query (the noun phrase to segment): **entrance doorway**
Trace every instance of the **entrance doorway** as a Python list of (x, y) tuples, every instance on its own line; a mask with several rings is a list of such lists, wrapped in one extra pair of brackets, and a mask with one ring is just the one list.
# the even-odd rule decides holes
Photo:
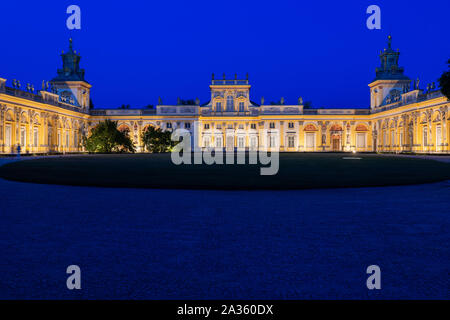
[(342, 134), (343, 130), (341, 126), (338, 124), (333, 124), (330, 129), (331, 141), (331, 148), (333, 152), (337, 152), (342, 151), (341, 142)]
[(335, 152), (341, 151), (341, 141), (340, 136), (334, 135), (333, 135), (331, 139), (332, 143), (332, 151)]

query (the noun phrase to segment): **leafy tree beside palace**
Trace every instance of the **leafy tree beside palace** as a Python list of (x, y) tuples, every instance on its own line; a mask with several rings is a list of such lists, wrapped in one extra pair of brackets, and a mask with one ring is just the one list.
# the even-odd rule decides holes
[(118, 129), (118, 125), (117, 121), (112, 121), (108, 119), (99, 123), (92, 131), (89, 137), (83, 137), (83, 145), (88, 152), (97, 153), (129, 152), (135, 153), (135, 147), (133, 142), (129, 136), (127, 131), (121, 131)]
[[(441, 91), (450, 101), (450, 70), (448, 71), (443, 73), (439, 81), (441, 89)], [(450, 58), (448, 61), (449, 69), (450, 67)]]
[(171, 131), (163, 131), (162, 129), (153, 127), (154, 126), (148, 126), (144, 131), (141, 138), (143, 143), (148, 151), (154, 153), (159, 153), (170, 152), (175, 145), (175, 142), (171, 140)]

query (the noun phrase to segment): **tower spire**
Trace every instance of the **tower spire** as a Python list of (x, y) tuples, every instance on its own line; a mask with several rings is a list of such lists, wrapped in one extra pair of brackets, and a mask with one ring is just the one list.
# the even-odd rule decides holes
[(387, 47), (380, 54), (380, 60), (381, 64), (380, 67), (376, 68), (376, 79), (380, 80), (381, 79), (388, 80), (386, 79), (395, 80), (408, 80), (410, 79), (403, 74), (404, 70), (403, 68), (399, 66), (399, 58), (400, 52), (392, 50), (392, 37), (390, 34), (388, 37)]
[(51, 81), (85, 81), (84, 76), (85, 72), (83, 68), (82, 70), (79, 65), (80, 64), (81, 56), (73, 50), (73, 39), (69, 37), (69, 51), (61, 54), (63, 65), (62, 69), (57, 69), (58, 76)]

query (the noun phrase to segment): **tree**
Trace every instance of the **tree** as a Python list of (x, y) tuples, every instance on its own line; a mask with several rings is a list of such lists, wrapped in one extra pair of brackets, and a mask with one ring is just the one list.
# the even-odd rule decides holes
[[(450, 70), (448, 71), (443, 73), (439, 80), (440, 85), (441, 89), (441, 91), (450, 101)], [(450, 67), (450, 58), (448, 61), (449, 69)]]
[(120, 109), (130, 109), (130, 105), (126, 105), (122, 104), (119, 108)]
[(153, 153), (157, 153), (170, 152), (173, 147), (175, 146), (175, 142), (171, 140), (171, 131), (162, 131), (162, 129), (153, 127), (154, 126), (148, 126), (142, 134), (142, 139), (143, 143), (148, 151)]
[(107, 120), (100, 122), (92, 131), (91, 135), (88, 137), (83, 137), (83, 146), (90, 152), (106, 153), (119, 152), (135, 152), (135, 147), (131, 139), (126, 131), (122, 131), (118, 130), (118, 126), (117, 121), (112, 121), (107, 119)]

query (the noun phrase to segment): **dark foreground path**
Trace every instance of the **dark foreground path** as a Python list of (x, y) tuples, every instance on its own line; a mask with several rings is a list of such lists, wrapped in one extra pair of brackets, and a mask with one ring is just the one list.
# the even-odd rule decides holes
[[(0, 299), (23, 298), (181, 299), (248, 298), (267, 299), (354, 298), (449, 298), (450, 244), (450, 182), (444, 182), (428, 185), (355, 189), (249, 192), (111, 189), (29, 184), (0, 180)], [(366, 267), (372, 264), (380, 265), (382, 272), (382, 291), (370, 292), (366, 289)], [(66, 289), (66, 267), (73, 263), (82, 268), (82, 291), (73, 292)]]

